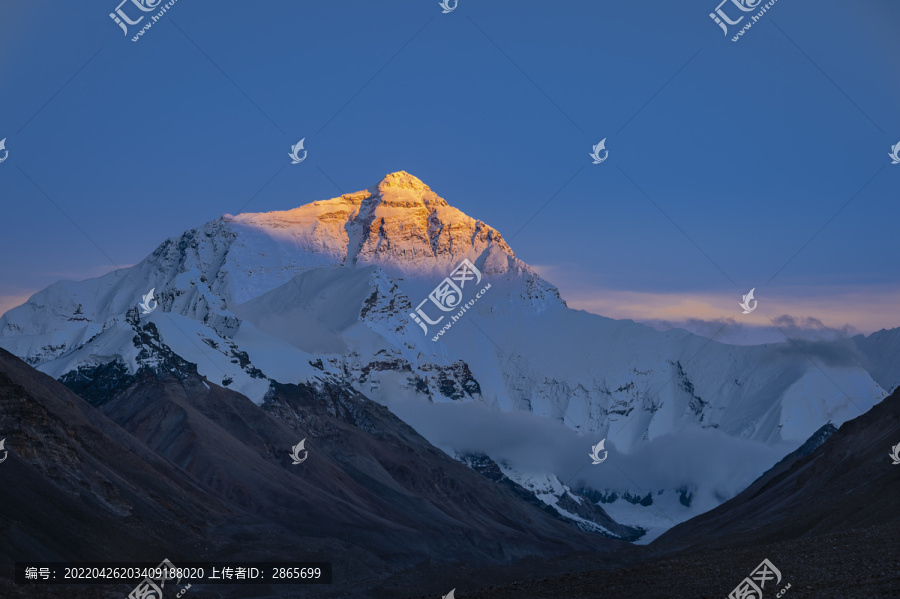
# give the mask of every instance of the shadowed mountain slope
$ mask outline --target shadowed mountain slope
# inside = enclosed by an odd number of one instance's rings
[[[900,494],[900,465],[893,465],[889,455],[892,446],[900,443],[900,389],[863,415],[845,423],[814,451],[805,456],[803,446],[766,473],[740,494],[713,510],[675,527],[650,545],[654,549],[671,551],[692,548],[709,548],[742,546],[835,533],[872,526],[900,528],[900,512],[895,503]]]
[[[316,385],[275,385],[262,406],[200,377],[195,368],[161,345],[143,346],[157,366],[131,375],[116,369],[79,373],[78,387],[92,403],[0,349],[0,425],[10,456],[0,469],[0,528],[8,542],[0,549],[0,563],[7,573],[15,560],[89,560],[196,561],[220,559],[333,561],[336,582],[353,580],[353,587],[337,584],[329,590],[349,595],[395,571],[420,563],[459,560],[500,564],[529,555],[547,556],[617,547],[623,544],[573,528],[436,449],[386,409],[324,375]],[[304,437],[309,459],[294,466],[288,452]],[[17,589],[24,596],[41,596],[44,591]],[[143,330],[148,344],[155,333],[151,324]],[[280,587],[286,598],[296,591]],[[46,596],[67,596],[59,589]]]
[[[98,406],[112,419],[164,457],[178,465],[202,487],[220,499],[271,520],[304,536],[338,538],[370,550],[389,563],[412,564],[423,559],[459,559],[506,561],[531,554],[553,554],[578,549],[594,549],[616,545],[596,535],[581,534],[435,448],[385,408],[326,377],[317,385],[275,385],[261,408],[240,394],[208,383],[193,375],[182,378],[146,373]],[[294,466],[288,452],[303,438],[310,457],[302,464]]]

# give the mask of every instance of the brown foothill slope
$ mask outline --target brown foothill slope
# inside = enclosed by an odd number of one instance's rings
[[[441,452],[387,410],[328,377],[315,385],[274,385],[264,406],[258,406],[242,395],[205,381],[191,364],[179,363],[125,377],[118,388],[111,379],[96,382],[111,394],[92,404],[7,352],[0,350],[0,438],[5,438],[9,457],[0,467],[0,530],[8,541],[0,547],[0,577],[8,575],[15,560],[99,561],[198,561],[222,559],[268,560],[301,559],[334,562],[336,579],[369,585],[397,570],[424,562],[462,561],[503,564],[528,555],[551,556],[576,551],[608,550],[625,545],[569,526]],[[293,465],[289,449],[304,437],[309,457],[303,464]]]
[[[199,541],[208,526],[234,514],[223,504],[212,500],[183,472],[158,456],[64,386],[0,348],[0,438],[4,438],[8,457],[0,466],[0,536],[6,540],[0,546],[0,559],[8,564],[16,559],[73,560],[105,559],[112,555],[161,561],[160,548],[171,545],[170,539],[178,537],[185,548]],[[187,513],[195,515],[190,522],[182,517]]]
[[[180,378],[146,373],[99,406],[104,413],[164,457],[183,468],[199,485],[226,503],[274,521],[304,537],[337,538],[370,551],[391,563],[405,566],[429,559],[504,562],[530,555],[552,555],[574,550],[613,548],[621,544],[574,529],[436,449],[384,407],[326,376],[317,385],[276,385],[261,408],[242,395],[207,382],[195,375]],[[309,457],[301,465],[293,465],[289,450],[303,438]]]

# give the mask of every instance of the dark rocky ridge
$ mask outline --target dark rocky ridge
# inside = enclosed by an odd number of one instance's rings
[[[576,551],[610,550],[620,543],[576,530],[436,449],[386,409],[325,375],[318,385],[274,385],[263,407],[200,377],[188,362],[170,370],[165,360],[115,381],[117,369],[108,368],[101,386],[110,394],[93,406],[57,382],[0,349],[0,425],[11,456],[2,466],[4,479],[15,483],[0,487],[0,528],[9,541],[0,549],[0,578],[16,560],[90,560],[197,561],[221,559],[268,560],[302,559],[334,562],[336,584],[324,595],[371,596],[367,590],[392,573],[411,568],[409,577],[422,579],[454,560],[500,565],[531,555],[549,557]],[[102,597],[106,591],[120,597],[130,589],[37,589],[24,586],[11,597]],[[287,452],[302,438],[307,438],[308,461],[293,467]],[[197,589],[196,597],[228,596],[238,591]],[[311,590],[280,587],[279,597],[304,596]],[[241,587],[239,597],[253,596],[252,589]],[[78,383],[91,394],[86,378]],[[0,588],[13,588],[1,577]]]

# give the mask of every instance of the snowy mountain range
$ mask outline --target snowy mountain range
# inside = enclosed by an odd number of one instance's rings
[[[71,387],[135,375],[143,368],[159,368],[158,352],[149,350],[141,333],[151,322],[166,350],[195,365],[202,376],[262,404],[275,383],[313,385],[337,381],[386,406],[436,446],[474,468],[490,464],[581,528],[621,537],[613,525],[589,514],[595,505],[619,524],[641,527],[647,542],[673,525],[730,499],[829,421],[837,425],[870,409],[900,383],[900,329],[828,344],[726,345],[679,330],[661,332],[631,321],[619,321],[568,308],[556,288],[518,258],[497,230],[456,210],[413,175],[397,171],[366,190],[280,212],[226,215],[167,240],[137,265],[82,282],[56,282],[0,318],[0,346]],[[594,466],[587,454],[603,438],[609,459]],[[153,288],[158,307],[144,315],[137,304]]]

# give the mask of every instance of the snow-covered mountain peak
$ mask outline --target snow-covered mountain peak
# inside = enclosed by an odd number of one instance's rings
[[[528,267],[516,259],[514,253],[497,230],[453,207],[418,178],[404,171],[387,174],[380,182],[370,188],[323,201],[317,201],[286,211],[224,215],[221,222],[237,233],[238,245],[242,245],[241,238],[250,243],[254,238],[267,247],[273,240],[289,255],[296,249],[308,255],[318,255],[315,265],[358,266],[376,265],[402,275],[429,275],[435,271],[451,269],[465,257],[495,273],[504,273],[511,269],[520,271]]]
[[[445,199],[439,196],[426,184],[416,177],[404,171],[400,171],[386,174],[383,179],[374,186],[368,189],[370,196],[363,201],[373,207],[382,206],[409,211],[413,216],[424,208],[427,212],[432,213],[441,208],[451,208],[453,216],[457,218],[468,219],[467,215],[451,207]],[[445,218],[452,215],[446,213]]]
[[[382,193],[392,190],[409,190],[413,192],[430,192],[431,188],[418,178],[411,174],[405,171],[399,171],[386,174],[376,187]]]

